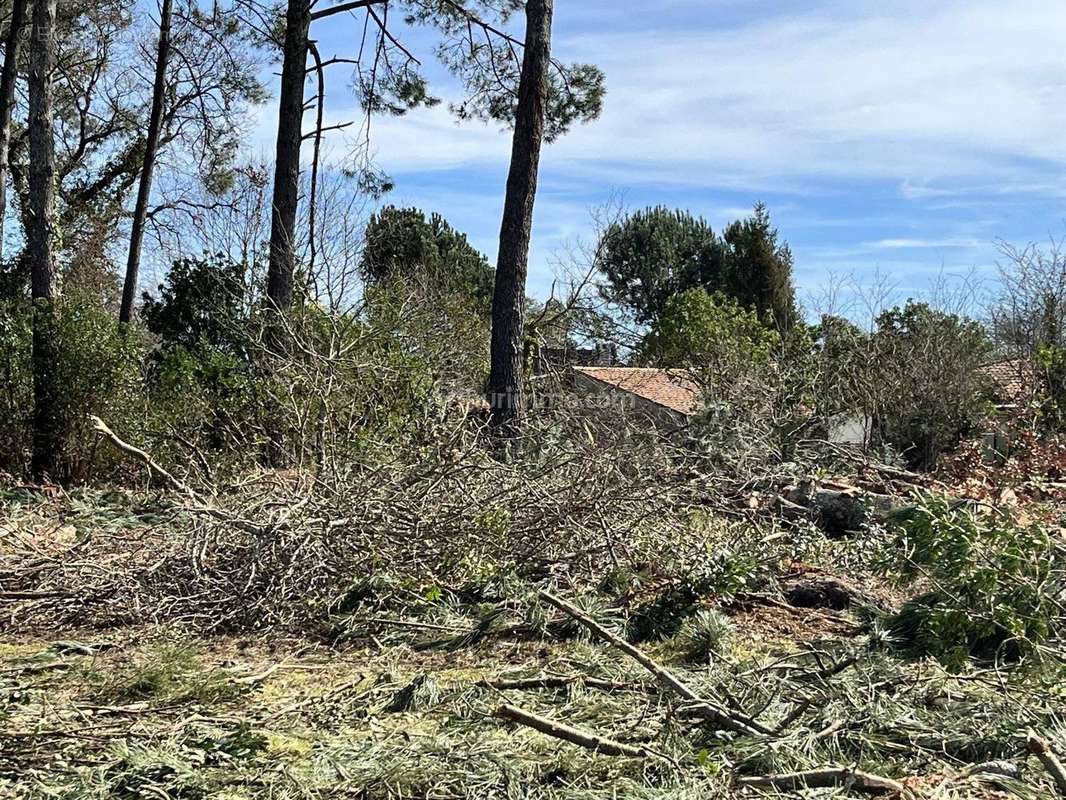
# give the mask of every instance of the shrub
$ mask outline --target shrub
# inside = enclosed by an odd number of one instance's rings
[[[903,306],[886,311],[878,317],[868,361],[872,373],[867,381],[869,412],[877,420],[881,440],[902,452],[912,467],[926,469],[935,466],[941,454],[957,444],[990,409],[987,397],[987,380],[977,371],[991,353],[991,343],[983,327],[976,321],[935,309],[924,303],[910,301]]]
[[[0,379],[4,383],[0,395],[0,469],[16,472],[20,471],[27,460],[30,443],[30,422],[33,407],[32,380],[30,369],[31,337],[29,308],[14,299],[0,299]]]
[[[981,512],[971,504],[933,495],[921,497],[916,505],[895,515],[900,538],[895,565],[904,584],[921,583],[931,588],[908,602],[890,621],[890,631],[916,653],[932,655],[949,667],[959,668],[969,656],[1019,658],[1061,631],[1062,610],[1054,595],[1066,572],[1063,544],[1038,525],[1021,526],[1000,512]]]
[[[1066,349],[1057,345],[1047,344],[1039,346],[1035,354],[1035,361],[1044,384],[1045,395],[1040,410],[1044,422],[1057,430],[1062,430],[1066,425]]]
[[[59,412],[66,445],[60,477],[76,481],[87,479],[95,465],[98,469],[110,456],[97,452],[94,436],[89,431],[88,414],[98,415],[125,429],[141,430],[144,408],[141,363],[147,348],[146,340],[137,328],[121,332],[114,315],[100,304],[97,298],[75,290],[66,295],[59,307],[59,322],[56,333],[60,340],[59,385],[63,387]],[[33,383],[30,362],[32,344],[30,307],[28,302],[7,299],[5,313],[0,314],[0,370],[4,383],[0,407],[0,453],[4,453],[0,468],[19,472],[25,467],[31,435],[33,404]]]
[[[234,353],[242,351],[247,327],[245,269],[243,265],[229,261],[219,256],[175,260],[158,290],[158,299],[144,293],[141,312],[146,328],[157,336],[162,345],[180,345],[190,348],[198,348],[204,345]]]
[[[691,288],[670,299],[662,312],[655,320],[642,346],[643,357],[671,367],[691,367],[702,373],[708,373],[706,381],[716,383],[729,378],[740,367],[767,363],[780,341],[778,334],[764,326],[756,312],[742,307],[735,301],[721,294],[711,294],[701,288]]]
[[[153,444],[155,454],[167,459],[189,455],[183,444],[179,450],[171,449],[182,440],[211,453],[227,452],[229,462],[236,456],[254,456],[257,431],[256,385],[250,364],[237,356],[204,344],[194,346],[173,345],[160,348],[154,352],[147,365],[150,400],[148,435],[158,440]]]
[[[145,394],[142,364],[148,349],[148,341],[139,328],[120,329],[112,311],[99,305],[95,298],[68,294],[63,303],[60,319],[61,356],[60,361],[60,385],[64,387],[62,414],[67,432],[66,445],[67,478],[76,481],[86,481],[94,471],[118,466],[119,460],[109,448],[99,449],[88,419],[89,414],[98,416],[121,429],[140,436],[144,428]]]
[[[754,554],[736,551],[717,543],[701,560],[697,568],[670,584],[656,596],[635,606],[627,624],[627,635],[630,640],[636,642],[657,640],[675,635],[692,616],[699,613],[702,599],[711,596],[726,598],[757,588],[765,577],[765,567]]]
[[[686,659],[693,662],[707,661],[711,656],[723,653],[734,633],[732,623],[722,612],[712,609],[702,609],[683,624],[677,636],[677,640],[683,650]]]

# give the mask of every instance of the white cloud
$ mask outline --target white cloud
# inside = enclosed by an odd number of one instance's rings
[[[943,183],[962,180],[1002,188],[1047,184],[1047,174],[1066,164],[1066,72],[1060,62],[1066,46],[1066,5],[1039,0],[1014,0],[1009,9],[991,0],[957,0],[933,4],[912,2],[828,4],[801,17],[783,13],[743,25],[716,25],[720,4],[691,4],[685,29],[561,35],[557,43],[561,56],[591,60],[606,69],[609,90],[603,119],[578,128],[545,151],[545,167],[617,185],[639,182],[741,188],[789,188],[806,178],[887,179],[899,184],[902,196],[919,200],[950,192]],[[375,123],[375,147],[385,169],[398,173],[507,162],[510,136],[487,126],[455,124],[441,107]],[[565,10],[560,10],[557,25],[565,27]]]
[[[970,248],[979,247],[986,243],[980,241],[974,238],[952,238],[934,239],[912,238],[888,238],[865,244],[866,246],[875,249],[930,249],[953,248]]]

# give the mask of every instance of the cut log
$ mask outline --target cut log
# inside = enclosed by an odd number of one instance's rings
[[[893,498],[834,483],[835,489],[817,485],[811,481],[806,481],[784,490],[783,498],[793,507],[799,506],[807,509],[810,516],[829,537],[841,537],[858,530],[874,515],[886,513],[893,508]]]

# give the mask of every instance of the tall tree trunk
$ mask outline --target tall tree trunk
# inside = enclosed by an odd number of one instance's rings
[[[173,0],[162,0],[158,45],[149,123],[137,197],[132,224],[126,271],[119,317],[120,323],[129,323],[132,317],[137,285],[144,230],[152,186],[154,169],[164,114],[166,79],[170,50],[170,37]]]
[[[15,88],[18,72],[18,61],[20,46],[26,14],[26,0],[13,0],[10,27],[5,42],[5,53],[3,66],[0,70],[0,258],[2,258],[7,193],[6,189],[10,143],[11,115],[15,100]]]
[[[267,288],[267,298],[275,309],[286,309],[292,304],[295,263],[295,232],[299,186],[299,176],[308,40],[311,12],[308,0],[289,0],[287,9],[279,106]]]
[[[494,428],[509,428],[522,412],[522,392],[524,303],[533,213],[545,119],[551,51],[552,0],[528,0],[526,7],[526,28],[525,47],[520,80],[512,150],[501,229],[492,306],[492,323],[488,396]]]
[[[57,322],[60,285],[53,252],[55,159],[54,155],[52,79],[54,68],[54,27],[57,0],[33,0],[30,70],[29,77],[29,130],[30,150],[29,183],[30,224],[27,231],[27,247],[30,260],[33,305],[32,324],[32,364],[34,391],[33,440],[31,469],[36,478],[61,478],[63,423],[61,416],[58,366],[60,349]]]

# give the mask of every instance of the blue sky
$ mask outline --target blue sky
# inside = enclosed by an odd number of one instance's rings
[[[592,232],[589,210],[619,195],[630,209],[658,203],[691,209],[719,227],[763,200],[794,254],[800,296],[817,291],[831,275],[852,274],[862,283],[879,271],[889,275],[901,295],[920,295],[937,274],[994,276],[998,239],[1020,244],[1066,231],[1066,4],[1043,0],[983,0],[803,2],[752,0],[668,0],[659,3],[595,0],[555,0],[555,52],[561,59],[596,62],[606,72],[608,91],[603,117],[545,148],[536,213],[530,291],[544,297],[553,277],[553,253]],[[375,122],[372,137],[375,159],[397,182],[389,201],[439,211],[494,260],[510,142],[509,133],[479,123],[456,125],[445,105]],[[319,22],[313,32],[325,57],[351,51],[356,21],[346,17]],[[328,118],[334,122],[357,116],[345,66],[332,72]],[[444,101],[459,99],[461,90],[433,64],[428,38],[416,32],[412,41]],[[256,139],[268,147],[273,137],[274,105],[262,108]],[[344,142],[335,138],[330,152],[343,153]]]

